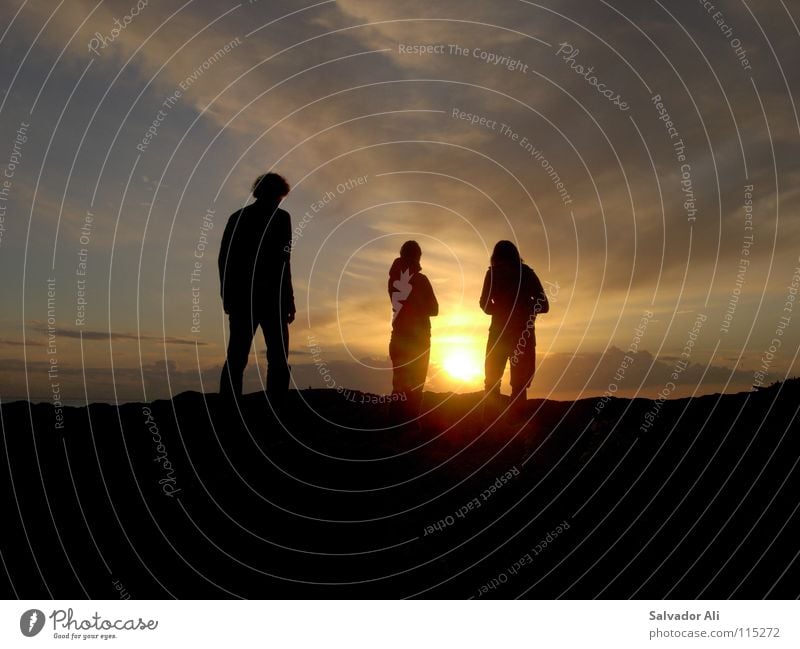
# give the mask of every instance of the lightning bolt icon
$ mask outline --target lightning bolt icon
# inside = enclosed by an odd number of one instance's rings
[[[36,612],[34,612],[36,611],[32,612],[29,621],[29,631],[31,631],[36,623],[38,619],[38,616]]]
[[[392,320],[394,321],[402,307],[404,302],[408,297],[413,287],[410,282],[412,275],[409,268],[401,272],[400,279],[393,282],[393,287],[396,289],[392,295],[393,315]]]

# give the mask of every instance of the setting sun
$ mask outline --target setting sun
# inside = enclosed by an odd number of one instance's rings
[[[448,353],[442,361],[442,365],[444,369],[451,378],[461,382],[473,382],[482,375],[483,371],[481,355],[476,351],[468,349],[458,349]]]
[[[460,306],[455,306],[435,323],[436,327],[431,346],[431,363],[436,370],[431,377],[430,390],[477,390],[482,387],[484,375],[485,328],[486,324],[483,314],[476,310],[470,311]]]

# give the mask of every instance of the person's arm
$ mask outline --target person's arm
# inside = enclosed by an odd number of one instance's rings
[[[295,318],[296,310],[293,289],[291,274],[291,247],[292,243],[291,224],[291,218],[288,212],[284,211],[285,217],[282,221],[281,236],[280,235],[281,247],[281,253],[284,257],[282,281],[281,300],[286,302],[286,315],[288,323],[292,323]]]
[[[486,273],[484,280],[482,291],[479,302],[481,308],[486,314],[491,315],[492,311],[491,292],[491,284],[492,280],[491,273],[491,268]]]
[[[235,219],[232,215],[228,220],[222,236],[218,258],[218,265],[220,284],[220,296],[223,302],[223,306],[227,314],[228,311],[225,301],[225,277],[230,256],[230,250],[235,224]]]
[[[439,305],[434,293],[432,285],[426,275],[425,277],[426,293],[426,298],[425,311],[428,316],[438,316],[439,312]]]
[[[545,314],[549,312],[549,302],[540,280],[534,271],[531,271],[533,288],[532,290],[533,312],[535,314]]]

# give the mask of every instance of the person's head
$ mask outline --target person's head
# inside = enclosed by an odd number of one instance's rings
[[[261,199],[273,201],[279,201],[286,197],[290,191],[290,187],[287,181],[281,175],[271,172],[260,176],[254,182],[252,188],[252,194],[257,200]]]
[[[400,253],[400,257],[407,260],[416,262],[420,261],[422,252],[419,244],[414,239],[406,242],[401,246]]]
[[[506,240],[502,240],[497,242],[493,250],[490,261],[492,266],[503,265],[518,266],[522,263],[519,251],[513,242]]]

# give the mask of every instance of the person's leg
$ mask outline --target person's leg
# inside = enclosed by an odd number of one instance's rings
[[[485,360],[485,390],[488,395],[496,397],[500,395],[500,385],[508,356],[507,344],[504,336],[502,330],[490,328],[487,342]]]
[[[483,405],[483,417],[486,424],[497,420],[501,411],[501,394],[500,387],[502,378],[509,355],[508,336],[502,329],[490,328],[487,342],[485,362],[485,399]]]
[[[290,374],[288,362],[289,336],[288,323],[280,317],[261,318],[260,323],[265,340],[267,361],[267,372],[266,389],[268,394],[280,394],[285,393],[289,390]]]
[[[402,395],[410,388],[407,377],[408,371],[407,361],[408,360],[403,339],[393,331],[390,339],[389,352],[393,370],[392,379],[392,388],[393,394]]]
[[[426,382],[430,361],[430,337],[420,340],[417,350],[416,359],[414,365],[414,382],[422,390]]]
[[[415,400],[416,394],[414,390],[413,365],[413,342],[406,336],[393,331],[390,343],[390,356],[393,368],[392,382],[393,386],[393,395],[397,395],[398,401],[393,402],[391,410],[393,419],[397,424],[406,425],[417,417],[418,411]]]
[[[534,326],[529,324],[520,334],[517,344],[512,354],[511,375],[512,397],[512,405],[518,408],[523,408],[526,400],[526,392],[532,381],[535,371],[536,344]]]
[[[406,416],[404,402],[407,397],[404,390],[404,377],[402,365],[402,356],[399,341],[395,332],[392,332],[389,347],[389,354],[393,370],[392,375],[392,394],[396,395],[397,401],[392,401],[390,408],[391,421],[398,424],[405,420]]]
[[[430,337],[415,340],[413,345],[410,350],[409,371],[409,379],[411,398],[411,403],[409,403],[409,412],[415,417],[420,415],[422,411],[422,401],[424,386],[426,381],[430,358]]]
[[[226,360],[222,370],[220,381],[220,394],[226,394],[241,395],[242,391],[243,374],[246,367],[256,325],[249,312],[231,312],[229,316],[229,337]]]

